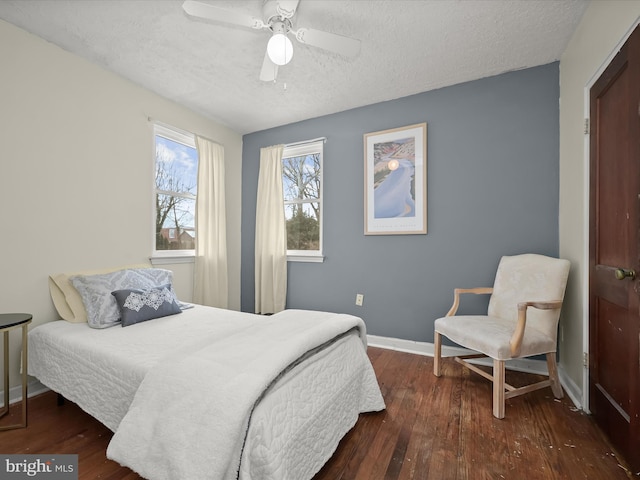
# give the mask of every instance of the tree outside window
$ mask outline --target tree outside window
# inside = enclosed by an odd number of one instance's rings
[[[321,204],[322,182],[322,142],[314,142],[309,144],[291,147],[285,147],[282,163],[283,187],[285,214],[287,233],[287,247],[289,255],[303,255],[307,254],[318,255],[322,253],[322,227]]]
[[[193,136],[186,135],[157,124],[154,128],[156,149],[155,157],[155,251],[190,251],[195,249],[195,206],[197,191],[197,173],[198,159]]]

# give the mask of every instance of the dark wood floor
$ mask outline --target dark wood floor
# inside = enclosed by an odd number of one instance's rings
[[[555,400],[549,388],[508,400],[505,419],[497,420],[491,414],[491,383],[448,359],[443,364],[443,377],[437,378],[432,375],[432,358],[370,347],[369,352],[388,408],[382,412],[362,415],[356,426],[345,437],[333,457],[313,480],[478,479],[590,479],[634,479],[590,417],[577,410],[568,399]],[[29,428],[0,433],[0,453],[74,453],[79,455],[79,480],[136,480],[142,478],[106,458],[104,453],[113,433],[71,403],[56,407],[56,395],[50,392],[29,400]],[[529,381],[530,375],[508,371],[507,380],[516,385]],[[0,424],[11,423],[20,414],[16,407]]]

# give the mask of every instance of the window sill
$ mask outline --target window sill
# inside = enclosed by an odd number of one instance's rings
[[[165,255],[161,254],[150,257],[150,261],[153,266],[160,265],[176,264],[180,264],[195,263],[195,257],[194,253],[190,252],[189,253],[179,254],[174,253]]]
[[[324,255],[287,255],[287,262],[297,262],[318,263],[323,263],[324,259]]]

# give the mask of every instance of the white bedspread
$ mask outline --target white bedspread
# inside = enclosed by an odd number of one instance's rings
[[[153,480],[238,479],[243,446],[247,440],[246,434],[255,404],[275,380],[309,352],[355,328],[360,331],[360,341],[366,345],[364,322],[355,316],[320,312],[287,310],[270,317],[261,317],[259,322],[240,323],[223,340],[214,334],[199,339],[197,348],[191,345],[165,359],[146,374],[127,413],[120,423],[107,451],[107,456]],[[350,401],[355,404],[355,412],[381,410],[385,406],[368,359],[349,373],[362,387],[354,390],[357,394]],[[281,459],[268,458],[253,472],[245,468],[242,472],[242,479],[282,478]],[[347,413],[340,432],[331,435],[342,435],[356,423],[352,413]],[[361,346],[350,351],[366,356],[365,349]],[[266,470],[274,470],[276,477],[267,477]],[[311,476],[317,469],[317,461],[310,468]],[[334,449],[338,441],[333,439],[331,444]],[[323,454],[327,458],[332,451]]]
[[[127,412],[137,390],[144,377],[150,369],[170,356],[178,354],[186,348],[195,349],[207,343],[211,335],[222,338],[235,331],[240,327],[250,329],[254,324],[262,322],[265,317],[234,311],[197,305],[181,314],[165,317],[123,328],[93,329],[85,323],[71,323],[63,320],[50,322],[38,326],[29,332],[28,373],[38,378],[43,384],[66,397],[115,432],[121,420]]]

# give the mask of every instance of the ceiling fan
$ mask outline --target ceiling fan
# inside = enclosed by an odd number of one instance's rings
[[[360,40],[336,34],[308,28],[299,28],[294,31],[292,21],[296,13],[299,0],[264,0],[263,9],[263,19],[258,18],[197,1],[188,0],[183,3],[183,8],[188,16],[209,20],[260,30],[267,30],[271,32],[260,74],[260,80],[267,81],[276,81],[278,67],[288,64],[293,55],[293,45],[287,34],[291,34],[300,43],[320,48],[349,57],[357,56],[360,49]]]

